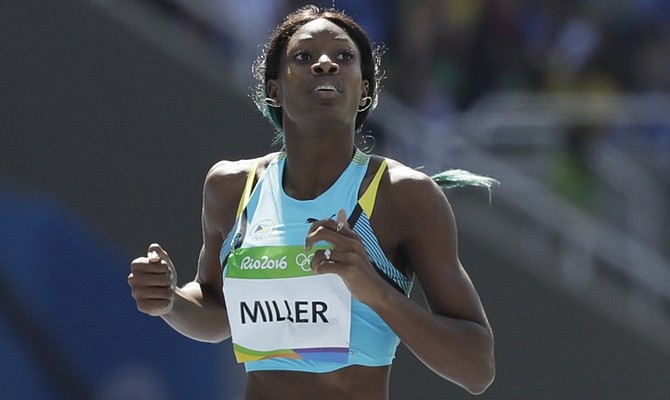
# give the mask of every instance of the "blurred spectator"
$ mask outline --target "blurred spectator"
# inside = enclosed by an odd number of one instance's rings
[[[205,0],[212,4],[213,18],[231,35],[234,41],[232,58],[235,77],[235,81],[242,83],[244,91],[250,87],[253,81],[251,65],[260,53],[263,43],[267,42],[270,33],[279,22],[279,16],[286,14],[288,3],[284,0],[246,0],[242,1],[236,0]]]
[[[592,173],[589,164],[589,148],[592,142],[597,139],[597,132],[584,127],[571,127],[566,134],[565,148],[559,148],[555,166],[551,180],[556,191],[574,204],[589,212],[598,212],[598,180]]]
[[[670,91],[670,26],[657,23],[643,26],[639,44],[632,54],[632,59],[635,60],[632,66],[632,82],[635,89],[646,91]]]
[[[384,47],[382,69],[387,72],[382,87],[432,123],[444,127],[434,130],[436,135],[444,135],[450,122],[460,113],[469,110],[487,95],[502,91],[597,93],[642,92],[669,93],[670,86],[670,2],[663,0],[425,0],[419,3],[409,0],[374,0],[363,2],[353,0],[275,1],[251,0],[240,2],[229,0],[149,0],[173,17],[181,17],[185,26],[221,48],[232,61],[236,81],[246,90],[252,80],[250,67],[271,27],[280,23],[279,15],[309,3],[342,9],[360,21],[375,42]],[[667,143],[668,129],[661,129],[662,142]]]
[[[467,109],[486,93],[506,90],[569,90],[604,91],[625,90],[670,91],[670,2],[659,0],[428,0],[419,3],[408,0],[376,0],[363,3],[352,0],[313,0],[314,5],[342,8],[362,23],[374,41],[387,49],[382,66],[389,72],[384,87],[409,105],[429,117]],[[272,27],[280,23],[279,15],[310,2],[291,0],[262,1],[200,0],[187,2],[183,0],[145,0],[155,4],[171,16],[181,17],[182,22],[205,39],[223,46],[235,62],[236,80],[251,81],[250,65]]]
[[[325,8],[334,7],[344,11],[356,20],[365,29],[372,40],[378,44],[387,43],[391,40],[394,29],[397,16],[397,2],[400,0],[370,0],[363,2],[356,0],[316,0],[309,2],[295,0],[290,2],[290,9],[296,9],[310,3]]]

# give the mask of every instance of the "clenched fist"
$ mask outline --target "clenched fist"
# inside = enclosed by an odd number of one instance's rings
[[[177,276],[175,268],[167,253],[157,244],[151,244],[148,249],[147,256],[138,258],[132,261],[131,266],[131,271],[127,280],[131,288],[132,295],[136,302],[138,310],[144,313],[154,316],[158,316],[163,315],[171,311],[173,306],[177,281]]]

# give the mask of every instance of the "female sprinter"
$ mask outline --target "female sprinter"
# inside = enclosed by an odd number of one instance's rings
[[[479,298],[457,255],[457,232],[452,211],[443,191],[431,178],[396,161],[357,150],[354,137],[377,100],[379,60],[365,31],[344,13],[308,6],[289,15],[274,33],[257,67],[260,88],[258,106],[277,128],[284,149],[254,160],[222,161],[213,166],[205,178],[202,216],[203,244],[194,281],[176,288],[176,271],[166,251],[157,244],[149,246],[147,256],[133,260],[128,280],[139,311],[162,318],[173,328],[187,337],[206,342],[221,342],[231,337],[235,355],[247,371],[245,399],[349,399],[376,400],[389,399],[389,374],[397,346],[401,340],[431,371],[475,394],[483,393],[495,377],[492,331]],[[429,306],[425,309],[408,297],[414,278],[420,282]]]

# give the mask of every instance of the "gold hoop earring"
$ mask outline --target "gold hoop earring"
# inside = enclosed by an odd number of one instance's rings
[[[276,100],[268,97],[269,98],[264,98],[264,102],[269,106],[275,108],[279,108],[281,107]]]
[[[363,98],[360,100],[365,102],[365,105],[361,108],[360,106],[357,111],[359,112],[363,112],[370,108],[372,105],[373,101],[371,97],[369,96],[367,96]]]

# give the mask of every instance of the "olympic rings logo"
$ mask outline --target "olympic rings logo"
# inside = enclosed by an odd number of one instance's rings
[[[313,257],[314,254],[310,254],[300,253],[296,256],[295,262],[303,271],[307,272],[311,271],[311,261]]]

